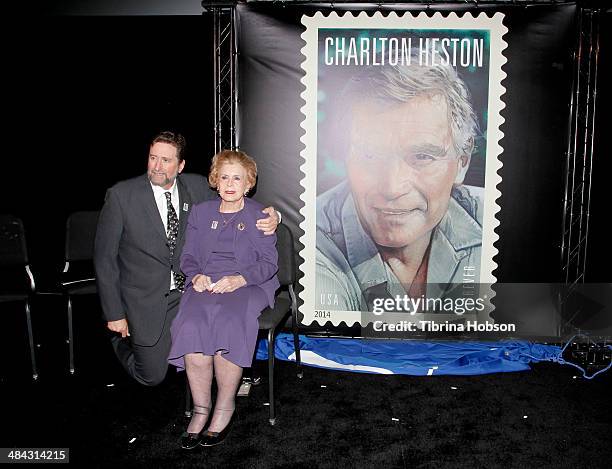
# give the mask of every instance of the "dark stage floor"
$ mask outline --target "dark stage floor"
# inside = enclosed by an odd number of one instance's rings
[[[277,361],[277,424],[269,426],[266,383],[252,389],[251,396],[237,399],[239,418],[224,445],[188,453],[178,448],[178,440],[188,421],[183,417],[185,388],[183,375],[171,371],[165,383],[155,388],[145,388],[129,381],[117,364],[97,322],[79,315],[76,319],[77,371],[73,377],[67,374],[67,349],[63,339],[65,327],[63,311],[57,305],[46,312],[38,311],[34,318],[38,328],[40,379],[32,385],[27,376],[27,354],[20,334],[7,331],[19,331],[21,316],[18,308],[4,309],[3,362],[0,389],[2,396],[2,434],[0,447],[70,447],[70,462],[93,467],[252,467],[257,468],[368,467],[549,467],[553,468],[610,467],[612,423],[612,372],[605,373],[590,381],[577,377],[576,369],[553,364],[537,364],[532,371],[468,377],[433,376],[429,377],[388,376],[332,371],[306,367],[303,379],[296,378],[294,364]],[[258,362],[256,368],[264,369],[265,362]]]

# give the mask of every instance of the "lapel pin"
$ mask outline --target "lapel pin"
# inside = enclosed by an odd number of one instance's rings
[[[218,222],[219,221],[213,221],[211,225],[211,229],[215,230],[216,228],[217,230]]]
[[[188,203],[184,203],[183,206],[183,211],[187,212],[189,209],[189,205]]]
[[[245,228],[245,224],[242,222],[241,222],[237,225],[237,229],[241,231],[243,231]]]

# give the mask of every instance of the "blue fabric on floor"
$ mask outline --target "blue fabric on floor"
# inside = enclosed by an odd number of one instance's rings
[[[379,340],[332,338],[316,338],[300,336],[300,346],[303,364],[324,368],[373,373],[417,375],[471,375],[528,370],[530,361],[551,360],[561,354],[561,347],[550,345],[536,344],[525,341],[509,341],[487,342],[462,341]],[[281,360],[294,361],[295,357],[289,358],[294,352],[293,338],[291,334],[282,333],[277,336],[275,343],[275,357]],[[256,359],[267,359],[267,339],[261,339],[258,344]]]

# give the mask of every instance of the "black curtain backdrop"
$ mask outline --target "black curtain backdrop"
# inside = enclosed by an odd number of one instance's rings
[[[450,6],[430,7],[428,12],[441,11],[500,12],[505,14],[504,23],[509,30],[503,39],[509,44],[504,52],[507,62],[503,68],[508,77],[502,82],[507,91],[501,98],[507,106],[501,113],[505,120],[501,127],[504,132],[500,191],[499,234],[496,276],[499,284],[515,283],[528,284],[561,282],[560,253],[563,190],[572,71],[572,55],[576,42],[576,5],[511,6],[482,8]],[[300,236],[301,180],[301,121],[302,63],[301,16],[319,11],[330,12],[329,6],[320,5],[286,5],[282,8],[258,3],[237,6],[239,41],[240,104],[238,128],[240,147],[258,158],[261,173],[256,198],[281,208],[289,226]],[[511,290],[503,300],[497,302],[494,317],[501,322],[516,322],[524,306],[539,298],[530,297],[529,292]],[[529,315],[542,314],[546,316],[530,335],[554,335],[556,328],[552,302],[546,311],[524,311]],[[593,273],[592,281],[603,281],[596,253],[591,251],[589,268]],[[592,232],[600,232],[603,225],[593,203]],[[601,188],[595,187],[592,194],[603,205]],[[335,10],[350,9],[349,5],[335,5]]]
[[[174,129],[187,136],[187,171],[206,174],[213,150],[212,71],[212,30],[210,16],[196,17],[59,17],[12,19],[16,30],[7,40],[3,107],[8,131],[4,139],[5,191],[0,200],[0,212],[19,215],[25,222],[31,259],[40,287],[52,285],[63,265],[64,228],[67,216],[73,211],[100,209],[106,188],[119,180],[144,173],[148,139],[160,129]],[[490,9],[505,12],[508,43],[503,117],[502,191],[496,277],[499,282],[554,282],[559,280],[559,252],[566,129],[571,78],[571,55],[575,41],[575,5],[519,6]],[[238,6],[238,24],[240,35],[240,95],[239,134],[241,147],[257,157],[262,171],[256,198],[280,208],[293,232],[299,235],[300,158],[301,112],[301,14],[329,10],[322,5],[299,6],[250,4]],[[612,45],[611,12],[603,11],[600,69],[587,274],[588,282],[611,282],[607,219],[609,199],[606,180],[612,169],[608,117],[612,96],[606,83],[612,78],[610,54]],[[496,312],[503,320],[503,307]]]
[[[30,20],[19,25],[8,54],[10,84],[5,88],[8,114],[13,131],[4,144],[14,148],[2,159],[8,163],[6,197],[2,197],[0,212],[13,214],[23,219],[35,275],[42,290],[51,289],[63,264],[64,234],[67,215],[78,210],[98,210],[102,205],[106,189],[116,182],[145,173],[149,141],[158,131],[167,129],[181,132],[187,139],[185,171],[207,174],[213,150],[213,105],[212,24],[209,16],[188,17],[52,17]]]
[[[612,282],[612,270],[610,266],[612,258],[610,244],[610,230],[608,222],[610,215],[610,205],[611,201],[609,181],[612,173],[612,141],[610,137],[611,122],[610,113],[612,109],[612,91],[610,87],[612,80],[612,8],[602,11],[598,78],[599,84],[596,105],[592,191],[590,211],[590,222],[586,282]]]

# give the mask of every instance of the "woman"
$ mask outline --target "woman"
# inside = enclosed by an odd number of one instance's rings
[[[192,419],[180,442],[184,449],[193,449],[199,444],[210,446],[221,443],[227,435],[233,420],[235,404],[234,399],[241,380],[242,368],[251,366],[258,330],[258,316],[266,306],[273,306],[275,292],[279,285],[276,275],[277,267],[276,235],[266,236],[254,226],[258,218],[263,218],[262,205],[245,197],[255,183],[257,172],[255,161],[243,152],[225,150],[214,156],[208,182],[219,191],[220,200],[205,202],[194,207],[189,216],[186,240],[181,259],[181,268],[186,277],[186,288],[181,300],[179,312],[171,327],[172,343],[168,361],[180,369],[186,369],[194,404]],[[206,432],[204,431],[211,409],[211,389],[214,373],[218,390],[214,411]]]

